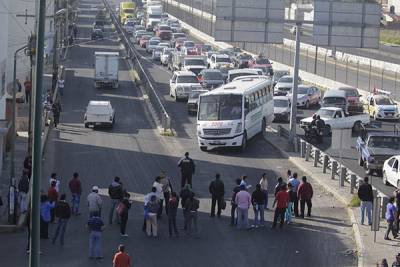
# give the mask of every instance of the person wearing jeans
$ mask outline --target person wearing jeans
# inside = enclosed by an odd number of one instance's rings
[[[360,210],[361,208],[361,224],[364,224],[364,219],[365,211],[367,212],[368,222],[369,225],[373,224],[372,223],[372,204],[374,196],[373,195],[372,187],[368,182],[368,176],[364,177],[364,182],[359,187],[358,192],[358,196],[361,201]]]
[[[80,214],[79,211],[80,199],[82,191],[81,183],[79,177],[79,175],[76,171],[73,175],[72,179],[69,182],[69,187],[72,197],[72,214],[78,215]]]
[[[387,240],[391,240],[389,237],[389,233],[392,232],[393,237],[396,238],[397,238],[397,234],[396,230],[394,226],[395,217],[397,210],[397,209],[394,204],[393,205],[395,199],[394,197],[390,197],[388,203],[386,207],[386,211],[385,218],[387,221],[387,229],[385,233],[384,239]]]
[[[97,259],[101,259],[102,257],[101,240],[102,242],[102,232],[104,229],[104,224],[102,220],[99,216],[99,212],[93,212],[93,216],[89,219],[87,225],[90,231],[89,240],[89,258],[92,259],[96,258]]]
[[[299,185],[297,194],[298,198],[300,201],[300,217],[304,218],[305,206],[307,203],[307,216],[310,217],[311,215],[312,201],[313,193],[313,189],[311,185],[307,180],[306,176],[302,176],[302,183]]]
[[[287,191],[287,187],[284,183],[280,188],[280,191],[276,193],[275,199],[276,207],[272,226],[273,230],[276,227],[278,218],[280,219],[280,228],[282,228],[284,223],[284,218],[286,210],[288,206],[289,199],[289,195]]]
[[[54,209],[56,218],[57,217],[58,219],[59,217],[58,224],[55,234],[53,238],[52,242],[54,245],[56,241],[59,235],[60,235],[60,241],[61,245],[64,245],[64,236],[69,218],[71,217],[71,209],[67,202],[66,201],[66,195],[62,194],[60,198],[60,201],[57,202]]]
[[[238,219],[237,220],[237,228],[240,229],[242,228],[247,229],[248,227],[248,211],[250,207],[251,203],[251,195],[246,191],[246,187],[244,184],[240,186],[240,190],[236,195],[235,202],[237,205],[237,215]]]
[[[122,184],[119,177],[115,177],[113,182],[109,185],[108,192],[111,202],[111,206],[109,214],[109,224],[112,224],[113,219],[117,204],[124,198],[124,192],[122,186]],[[116,216],[117,223],[119,223],[120,219],[117,213]]]
[[[255,216],[254,228],[255,227],[264,226],[264,211],[265,195],[263,191],[261,189],[261,184],[257,184],[256,186],[256,190],[252,193],[251,199]]]
[[[236,197],[236,194],[240,191],[240,187],[241,179],[238,178],[234,181],[236,182],[236,186],[234,187],[232,191],[231,204],[231,219],[230,226],[235,226],[237,223],[237,215],[235,219],[235,217],[237,205],[235,201]]]
[[[288,189],[289,199],[288,206],[285,213],[285,221],[288,225],[289,224],[292,222],[292,216],[294,204],[294,202],[296,199],[297,193],[292,190],[292,184],[290,183],[288,183]]]
[[[268,182],[267,178],[266,173],[263,173],[261,178],[259,182],[260,186],[261,186],[261,190],[264,194],[264,207],[267,211],[268,209]]]

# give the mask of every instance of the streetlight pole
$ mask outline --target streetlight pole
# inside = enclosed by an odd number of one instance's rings
[[[41,146],[42,124],[42,99],[43,77],[44,55],[44,38],[45,30],[46,8],[46,0],[37,0],[37,16],[36,33],[37,31],[35,62],[36,60],[35,85],[32,91],[35,93],[34,98],[34,128],[33,137],[32,180],[31,218],[30,252],[29,259],[29,267],[40,267],[40,258],[39,254],[40,250],[40,239],[39,235],[40,231],[40,190],[41,168],[41,161],[42,155]]]
[[[292,91],[291,108],[290,133],[289,131],[289,142],[291,145],[295,145],[294,140],[295,140],[297,123],[297,98],[298,80],[299,64],[300,44],[300,40],[301,22],[296,22],[296,42],[295,40],[296,45],[294,62],[293,77],[293,87]]]
[[[27,48],[27,44],[15,51],[14,55],[13,76],[12,104],[12,112],[11,135],[11,145],[10,154],[11,158],[10,169],[10,176],[9,199],[9,222],[15,225],[16,221],[16,204],[13,200],[16,198],[14,196],[16,192],[15,189],[16,184],[15,177],[15,153],[16,131],[16,90],[17,92],[16,83],[16,74],[17,58],[17,54],[21,51]]]

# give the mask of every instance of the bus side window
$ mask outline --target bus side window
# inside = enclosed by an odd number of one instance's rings
[[[261,97],[260,101],[261,99],[260,103],[263,104],[266,102],[265,96],[266,97],[264,89],[262,89],[258,92],[260,92],[260,99]]]
[[[257,106],[259,106],[263,103],[262,102],[261,103],[262,99],[261,95],[259,91],[257,91],[256,94],[256,102]]]
[[[246,95],[245,99],[244,106],[245,111],[244,109],[245,115],[249,114],[248,113],[250,108],[249,99]]]

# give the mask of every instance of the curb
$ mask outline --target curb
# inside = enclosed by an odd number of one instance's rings
[[[360,229],[355,217],[353,209],[348,206],[349,203],[338,193],[321,181],[320,179],[314,178],[308,170],[296,162],[296,160],[285,151],[281,149],[278,145],[271,142],[266,138],[263,139],[267,142],[280,152],[283,156],[289,158],[287,159],[302,171],[302,172],[306,173],[309,177],[313,177],[314,182],[315,181],[327,191],[333,195],[336,199],[342,203],[345,207],[352,226],[353,234],[355,239],[357,251],[358,267],[364,267],[364,253],[365,249],[361,239]]]

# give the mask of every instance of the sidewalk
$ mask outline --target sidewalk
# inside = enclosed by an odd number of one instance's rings
[[[390,266],[395,259],[395,255],[400,251],[400,240],[396,240],[388,241],[384,240],[384,235],[386,228],[386,220],[381,220],[380,225],[380,229],[376,234],[376,241],[374,244],[374,232],[371,231],[370,226],[360,224],[360,212],[359,208],[352,208],[348,206],[353,196],[350,192],[350,185],[345,183],[344,187],[339,187],[339,178],[331,179],[330,173],[323,173],[321,167],[313,167],[313,161],[305,161],[305,159],[301,158],[299,153],[292,152],[288,145],[288,141],[278,135],[274,129],[267,129],[266,141],[268,142],[281,152],[283,156],[287,158],[307,175],[312,178],[312,182],[320,184],[324,189],[332,194],[347,207],[348,214],[353,226],[354,237],[357,245],[358,257],[358,266],[375,266],[381,259],[386,258]]]

